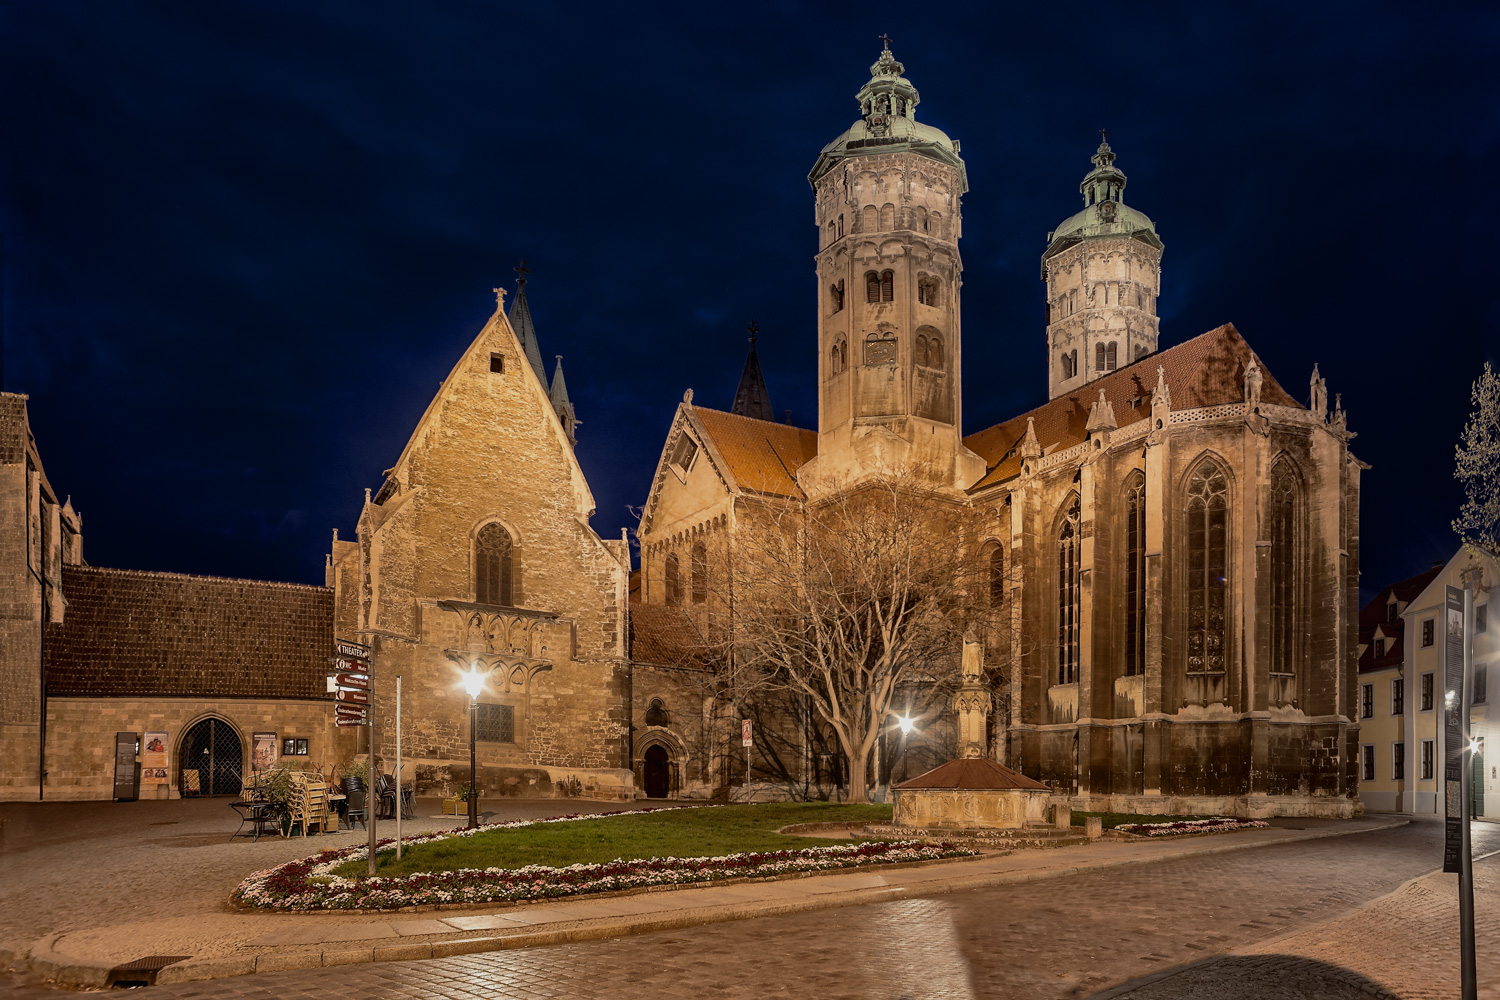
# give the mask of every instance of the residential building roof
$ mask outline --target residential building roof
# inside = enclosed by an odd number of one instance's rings
[[[1267,404],[1306,408],[1283,389],[1232,324],[1226,324],[1190,340],[1121,367],[1039,407],[964,438],[964,444],[985,459],[989,471],[970,490],[978,491],[1020,474],[1022,462],[1018,447],[1026,432],[1028,420],[1034,420],[1036,436],[1044,455],[1082,443],[1087,437],[1086,424],[1102,389],[1121,428],[1150,415],[1152,397],[1158,381],[1158,368],[1162,368],[1173,411],[1244,401],[1244,372],[1253,358],[1264,373],[1260,399]]]
[[[1439,564],[1417,575],[1385,586],[1360,610],[1358,640],[1360,651],[1358,670],[1362,673],[1401,666],[1404,655],[1404,620],[1400,614],[1410,602],[1418,597],[1443,570],[1445,565]],[[1386,640],[1385,647],[1380,656],[1375,655],[1374,643],[1377,633]],[[1393,597],[1396,602],[1396,614],[1392,616],[1389,609]]]

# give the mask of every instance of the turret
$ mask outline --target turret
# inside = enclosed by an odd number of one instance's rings
[[[1102,141],[1091,160],[1094,166],[1079,185],[1085,208],[1047,235],[1049,244],[1042,258],[1042,277],[1046,284],[1046,307],[1049,398],[1073,392],[1098,377],[1157,351],[1159,332],[1156,304],[1160,289],[1160,262],[1163,246],[1149,217],[1122,202],[1127,177],[1115,164],[1115,154],[1107,141]]]

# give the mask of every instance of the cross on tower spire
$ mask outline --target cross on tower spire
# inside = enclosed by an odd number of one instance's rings
[[[885,51],[890,51],[890,45],[892,40],[887,33],[883,33],[877,37],[883,41]]]
[[[524,285],[527,279],[526,276],[530,273],[530,269],[526,265],[523,257],[513,269],[518,273],[518,283]]]
[[[753,350],[758,334],[758,327],[752,317],[746,329],[749,334],[749,341]]]

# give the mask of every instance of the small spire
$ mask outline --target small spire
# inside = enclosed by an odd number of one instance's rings
[[[527,276],[530,272],[523,259],[514,268],[518,275],[517,283],[518,287],[517,294],[508,315],[509,321],[519,340],[528,362],[544,388],[549,384],[547,378],[526,293]]]
[[[581,422],[577,420],[575,409],[569,398],[562,366],[563,355],[556,355],[555,367],[549,396],[555,411],[558,415],[571,445],[576,443],[576,426]]]
[[[1171,403],[1170,392],[1165,379],[1165,367],[1158,365],[1158,382],[1152,397],[1152,406],[1162,405],[1170,409]]]
[[[1034,460],[1041,457],[1043,452],[1035,431],[1033,417],[1028,417],[1027,430],[1018,448],[1018,453],[1023,460]]]
[[[731,410],[732,413],[757,419],[774,422],[775,412],[769,401],[769,394],[758,358],[756,344],[759,330],[752,317],[748,329],[750,346]]]

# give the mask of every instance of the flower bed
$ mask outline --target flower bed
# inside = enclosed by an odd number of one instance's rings
[[[1239,819],[1227,817],[1215,817],[1206,819],[1178,821],[1149,824],[1126,824],[1115,827],[1118,831],[1130,834],[1152,837],[1269,827],[1268,823],[1258,820]]]
[[[762,878],[881,864],[897,864],[978,855],[976,851],[946,843],[933,845],[917,841],[879,842],[696,858],[656,858],[554,867],[535,865],[518,868],[461,869],[393,877],[345,878],[332,873],[343,864],[368,857],[368,846],[330,850],[250,875],[237,889],[234,897],[244,905],[277,910],[391,910],[400,908],[530,901],[661,886],[686,885],[727,879]],[[405,839],[405,844],[416,845],[492,831],[554,822],[605,821],[613,814],[557,817],[532,821],[518,821]],[[376,850],[395,844],[393,840],[383,840]]]

